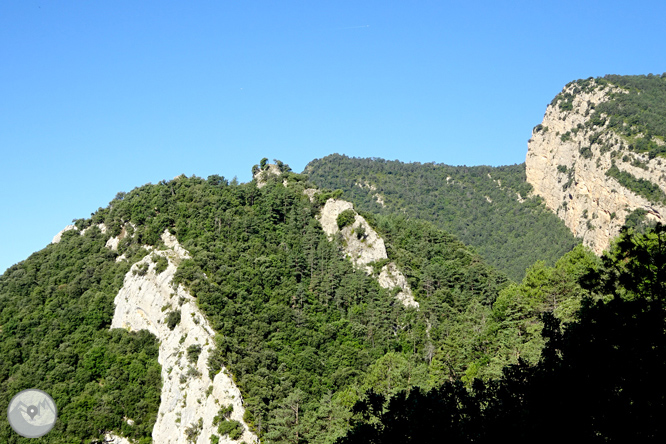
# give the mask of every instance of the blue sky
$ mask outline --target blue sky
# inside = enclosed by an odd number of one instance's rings
[[[335,152],[354,156],[466,165],[523,163],[532,127],[541,121],[546,105],[571,80],[609,74],[659,74],[666,71],[666,41],[663,37],[666,2],[574,1],[543,2],[499,1],[456,2],[328,1],[51,1],[0,1],[0,139],[1,161],[0,272],[45,246],[62,227],[107,205],[117,192],[182,174],[205,177],[212,174],[249,181],[251,166],[264,157],[281,159],[299,173],[309,161]]]

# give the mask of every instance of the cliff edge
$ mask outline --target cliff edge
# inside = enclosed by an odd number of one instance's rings
[[[661,157],[635,149],[637,140],[649,138],[650,143],[663,146],[663,138],[639,132],[641,126],[598,110],[599,106],[622,94],[628,94],[630,90],[602,79],[589,79],[568,84],[547,108],[542,122],[533,129],[526,158],[526,176],[536,195],[543,197],[547,207],[559,216],[575,236],[582,238],[584,244],[600,255],[630,217],[641,219],[644,223],[661,222],[666,214],[666,161]]]

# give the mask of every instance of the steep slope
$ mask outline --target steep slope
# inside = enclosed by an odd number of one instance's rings
[[[257,437],[249,431],[243,420],[244,410],[242,395],[225,368],[211,379],[207,367],[208,359],[214,349],[214,332],[196,305],[196,300],[181,286],[172,286],[173,277],[180,262],[191,257],[179,244],[174,236],[166,230],[160,237],[166,249],[154,251],[133,265],[126,275],[123,284],[115,299],[115,312],[111,327],[135,331],[148,330],[159,340],[159,362],[162,367],[162,388],[160,408],[152,433],[153,441],[165,444],[209,443],[212,435],[218,434],[215,418],[221,408],[232,406],[228,419],[240,424],[239,435],[234,439],[224,435],[222,442],[257,442]],[[179,322],[171,321],[175,316],[180,318]]]
[[[136,246],[123,249],[128,261],[116,261],[118,254],[105,246],[110,234],[104,234],[99,226],[89,227],[82,235],[83,227],[80,220],[77,230],[64,231],[57,241],[10,268],[0,279],[0,399],[6,406],[12,395],[23,389],[37,387],[50,393],[58,406],[58,420],[53,430],[39,441],[48,443],[77,442],[101,439],[110,431],[129,437],[136,442],[144,442],[150,437],[160,404],[161,383],[157,341],[148,331],[130,332],[123,329],[110,329],[114,311],[114,300],[132,263],[141,259],[148,251]],[[10,428],[5,415],[0,415],[0,443],[22,443]]]
[[[432,222],[438,227],[453,234],[466,243],[473,246],[491,264],[506,273],[515,280],[521,280],[527,268],[539,259],[552,264],[578,242],[562,222],[543,206],[538,199],[530,198],[531,186],[526,183],[524,165],[497,167],[480,166],[474,167],[457,167],[440,164],[405,163],[380,159],[359,159],[335,154],[310,162],[305,170],[312,181],[322,187],[343,190],[345,198],[353,203],[360,211],[378,214],[402,214]]]
[[[627,77],[607,76],[606,78],[581,80],[568,84],[547,108],[543,121],[534,128],[528,147],[526,162],[527,181],[534,187],[534,193],[543,198],[547,206],[560,217],[576,236],[582,237],[584,244],[590,247],[598,254],[605,250],[624,224],[662,222],[666,211],[666,164],[664,160],[666,128],[666,111],[663,104],[666,97],[666,78],[638,76]]]
[[[59,424],[44,442],[115,440],[143,444],[152,439],[162,443],[255,441],[331,443],[349,429],[354,402],[369,388],[387,394],[415,386],[430,387],[463,374],[468,365],[483,358],[482,337],[492,304],[507,281],[459,241],[427,224],[397,218],[360,215],[336,193],[317,189],[302,176],[284,169],[247,184],[230,183],[218,175],[205,179],[180,177],[123,193],[89,219],[79,221],[56,236],[53,243],[0,276],[0,344],[4,358],[0,363],[0,384],[5,398],[25,387],[39,387],[52,394],[61,412]],[[0,441],[14,443],[16,436],[0,417]]]

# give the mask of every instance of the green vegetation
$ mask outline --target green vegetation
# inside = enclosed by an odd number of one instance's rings
[[[165,319],[165,322],[170,330],[173,330],[175,327],[180,322],[181,318],[181,314],[180,310],[176,310],[174,311],[170,311],[167,315]]]
[[[0,404],[6,407],[13,395],[24,389],[37,387],[50,393],[58,407],[59,417],[54,429],[39,441],[47,443],[89,442],[102,439],[104,432],[112,430],[137,440],[149,439],[158,411],[161,389],[161,368],[157,361],[158,347],[155,337],[146,331],[130,333],[123,329],[109,330],[114,310],[113,300],[123,284],[124,275],[130,270],[126,261],[116,263],[117,254],[104,246],[108,237],[93,226],[82,236],[74,230],[64,233],[60,242],[49,246],[10,268],[0,278]],[[0,443],[28,442],[12,432],[4,414],[0,418]],[[134,246],[124,249],[131,262],[139,261],[147,252]],[[131,418],[135,423],[131,427],[123,418]]]
[[[156,264],[155,269],[155,273],[159,275],[160,274],[167,269],[168,265],[168,260],[163,256],[155,256],[154,255],[153,260]]]
[[[623,137],[628,148],[633,151],[648,154],[651,159],[657,156],[666,157],[666,144],[662,143],[666,140],[666,73],[659,75],[644,75],[628,76],[608,75],[601,78],[590,78],[573,82],[566,86],[573,86],[573,93],[561,93],[556,96],[551,104],[557,104],[562,111],[573,110],[573,97],[580,92],[590,92],[595,89],[604,89],[610,86],[621,88],[621,92],[612,92],[609,100],[592,107],[594,112],[584,126],[591,129],[605,127],[594,134],[595,140],[590,140],[593,145],[601,134],[612,130]],[[602,145],[602,152],[608,151],[609,147]],[[563,142],[569,136],[565,134],[561,136]]]
[[[106,235],[92,229],[83,237],[74,232],[65,235],[61,244],[45,249],[69,248],[78,253],[72,267],[85,259],[103,261],[114,285],[100,302],[86,307],[83,313],[102,309],[110,317],[113,312],[113,299],[130,265],[114,260],[121,253],[135,263],[147,253],[140,245],[161,246],[160,234],[168,229],[193,256],[179,265],[173,283],[186,285],[217,334],[215,339],[216,351],[207,364],[212,377],[225,365],[242,391],[246,408],[244,419],[262,439],[280,443],[296,440],[328,444],[348,431],[353,405],[366,388],[377,387],[387,394],[414,387],[432,388],[451,378],[458,379],[469,373],[468,366],[482,364],[494,336],[485,334],[495,299],[508,282],[505,276],[485,264],[478,255],[455,238],[427,223],[389,215],[364,215],[385,239],[389,258],[400,266],[422,307],[419,311],[407,309],[395,299],[395,292],[381,288],[375,279],[352,267],[335,242],[330,242],[316,219],[322,201],[310,202],[302,190],[314,186],[302,178],[284,186],[280,180],[269,180],[260,190],[255,183],[231,184],[218,175],[207,179],[182,177],[142,187],[125,194],[87,220],[76,221],[81,228],[104,222],[109,229]],[[113,429],[130,436],[148,436],[160,398],[158,386],[153,396],[135,403],[147,417],[132,410],[115,416]],[[58,277],[49,291],[74,291],[79,281],[69,279],[55,263],[39,270]],[[164,322],[172,330],[180,322],[181,312],[171,305],[163,306]],[[91,431],[72,429],[71,439],[91,440],[112,426],[101,426]],[[215,435],[239,436],[243,429],[227,417]],[[121,241],[118,253],[103,247],[107,239],[124,231],[132,233]],[[182,424],[190,441],[201,433],[200,423]],[[7,361],[2,382],[16,379],[14,360]],[[95,235],[95,249],[77,247],[76,242],[86,241]],[[200,351],[189,346],[186,356],[190,362],[198,360]],[[80,290],[68,295],[72,303],[80,304]],[[123,415],[138,422],[133,428],[122,422]],[[138,378],[142,394],[151,385]],[[124,331],[107,331],[103,335],[130,335]],[[320,195],[338,197],[340,192],[322,191]],[[199,376],[192,367],[183,378]],[[122,354],[122,359],[134,359],[130,351]],[[7,319],[14,319],[9,308],[4,308]],[[100,407],[94,403],[87,412],[97,412]],[[13,275],[5,274],[3,282],[12,282]],[[2,297],[19,297],[5,291]],[[6,333],[9,321],[0,324]],[[362,238],[368,234],[359,231],[354,234]],[[152,374],[159,381],[159,367]],[[17,307],[17,302],[2,307]]]
[[[583,299],[578,318],[564,328],[550,313],[543,316],[542,340],[546,345],[536,366],[523,361],[504,370],[500,379],[487,382],[476,380],[469,389],[459,381],[451,381],[429,391],[420,389],[404,390],[390,396],[370,390],[354,406],[353,429],[338,444],[372,443],[503,442],[533,443],[536,435],[546,442],[660,442],[664,440],[663,418],[666,413],[664,373],[666,369],[666,319],[664,315],[666,280],[666,230],[660,225],[651,232],[640,236],[626,230],[603,261],[603,266],[585,270],[584,264],[577,278],[591,295]]]
[[[200,354],[202,350],[201,345],[197,344],[193,344],[188,347],[186,351],[187,353],[187,358],[190,363],[196,363]]]
[[[620,87],[625,91],[621,93],[614,93],[611,100],[597,106],[596,111],[600,116],[601,112],[606,114],[609,127],[625,137],[629,142],[629,149],[638,152],[647,152],[651,158],[658,156],[666,156],[666,145],[657,141],[663,142],[666,137],[666,73],[661,75],[647,75],[627,76],[607,75],[602,80]]]
[[[226,406],[223,406],[213,420],[213,425],[218,426],[217,431],[221,436],[228,435],[230,438],[235,440],[241,437],[244,430],[242,424],[235,420],[231,420],[230,416],[233,411],[233,405]]]
[[[384,239],[389,259],[372,264],[376,272],[390,260],[401,269],[420,305],[419,310],[405,308],[395,297],[396,290],[386,290],[345,258],[337,241],[329,241],[315,217],[323,201],[311,202],[302,190],[314,186],[302,175],[285,187],[280,180],[267,180],[266,185],[230,183],[220,176],[179,178],[133,189],[76,226],[90,228],[84,237],[74,231],[64,233],[61,243],[49,246],[0,276],[0,395],[5,399],[23,388],[40,387],[51,393],[61,409],[57,432],[46,436],[54,443],[89,442],[112,430],[138,440],[149,438],[157,413],[161,385],[155,338],[146,332],[109,331],[114,298],[131,266],[149,254],[141,245],[161,246],[160,234],[169,229],[193,257],[180,263],[173,282],[188,288],[215,332],[215,349],[207,363],[211,377],[226,366],[243,394],[246,424],[265,441],[330,444],[352,430],[349,440],[359,433],[384,433],[400,406],[430,396],[460,421],[451,427],[478,426],[477,416],[457,410],[462,405],[487,413],[488,427],[478,429],[481,437],[493,430],[512,403],[510,393],[525,393],[523,413],[540,406],[518,381],[552,373],[552,337],[559,344],[588,322],[586,316],[616,293],[626,300],[649,299],[666,282],[657,261],[653,279],[631,280],[632,275],[644,276],[644,249],[654,256],[654,233],[645,238],[628,233],[603,263],[585,248],[577,245],[553,264],[540,260],[529,266],[520,283],[513,283],[450,233],[438,228],[449,217],[427,211],[462,205],[469,211],[487,196],[503,210],[514,208],[509,217],[490,210],[485,214],[508,245],[520,245],[506,223],[543,221],[553,231],[538,200],[515,205],[517,193],[529,193],[519,167],[470,169],[378,162],[383,172],[358,178],[376,183],[388,206],[406,205],[432,218],[432,222],[386,211],[361,214]],[[242,424],[231,419],[232,406],[220,406],[213,443],[225,436],[237,439],[243,434]],[[172,330],[181,321],[181,312],[173,303],[161,307],[165,324]],[[194,442],[202,431],[202,421],[198,418],[182,426],[187,439]],[[116,253],[104,246],[109,237],[125,230],[133,233],[122,240]],[[0,417],[0,441],[18,443],[5,420]],[[416,200],[408,185],[414,174],[422,174],[417,189],[429,199]],[[190,364],[200,359],[201,347],[192,344],[184,351]],[[359,205],[372,206],[373,195],[357,194]],[[535,235],[550,239],[539,225],[529,239],[538,247]],[[183,380],[201,376],[191,365]],[[443,193],[441,187],[457,187],[465,192]],[[436,178],[456,172],[450,184]],[[104,235],[94,225],[102,222],[109,228]],[[161,255],[152,256],[157,273]],[[339,196],[340,192],[323,191],[319,195]],[[389,187],[391,175],[401,187]],[[130,260],[115,263],[121,253]],[[132,418],[133,427],[122,418]]]
[[[562,221],[545,207],[538,198],[528,198],[532,187],[525,182],[525,164],[499,167],[457,167],[438,164],[405,163],[380,159],[357,159],[335,154],[311,162],[306,168],[311,180],[320,186],[344,190],[344,198],[353,202],[357,210],[378,214],[406,214],[410,217],[431,221],[439,228],[451,233],[467,244],[472,245],[492,265],[506,273],[514,280],[521,280],[527,268],[539,259],[551,264],[578,243]],[[355,185],[366,181],[377,187],[377,191]],[[382,196],[385,206],[377,202],[376,192]],[[525,200],[522,204],[518,200],[518,194]]]
[[[338,228],[341,230],[346,226],[354,224],[356,212],[351,209],[347,209],[339,214],[336,220]]]
[[[606,175],[615,179],[623,186],[629,190],[643,197],[653,203],[664,204],[666,203],[666,195],[659,186],[643,178],[637,178],[630,173],[619,170],[614,163],[606,173]]]

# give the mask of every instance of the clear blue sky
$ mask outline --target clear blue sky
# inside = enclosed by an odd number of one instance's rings
[[[299,173],[310,160],[337,152],[351,156],[474,165],[523,163],[532,127],[541,121],[546,105],[570,80],[608,74],[645,74],[666,72],[666,1],[480,1],[474,2],[408,1],[91,1],[7,0],[0,3],[0,145],[1,153],[0,272],[48,244],[56,233],[75,218],[87,217],[100,206],[104,208],[117,192],[182,174],[206,177],[214,173],[249,181],[251,166],[264,157],[281,159]]]

